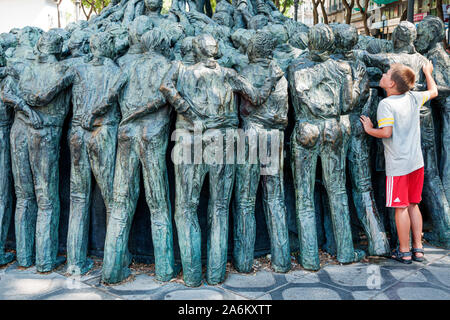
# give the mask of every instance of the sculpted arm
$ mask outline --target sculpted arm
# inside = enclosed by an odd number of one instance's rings
[[[164,96],[167,100],[175,109],[179,113],[185,113],[190,107],[189,105],[176,89],[176,85],[181,64],[180,62],[174,62],[169,70],[164,77],[162,81],[161,85],[159,89]]]
[[[24,92],[24,97],[30,106],[41,106],[46,105],[52,101],[58,93],[70,86],[73,82],[74,76],[75,74],[72,69],[69,69],[63,77],[52,87],[47,91],[40,92],[36,93]]]
[[[126,74],[122,72],[117,79],[113,86],[109,89],[107,94],[106,99],[103,100],[101,104],[93,108],[92,115],[99,116],[100,116],[106,113],[113,103],[116,101],[119,94],[124,85],[128,82],[128,78]]]
[[[241,76],[235,71],[232,69],[227,69],[227,78],[234,91],[241,94],[248,100],[253,104],[257,106],[261,105],[267,100],[278,81],[283,75],[282,71],[279,67],[275,65],[271,65],[270,75],[264,82],[263,86],[259,88],[254,87],[250,82]]]

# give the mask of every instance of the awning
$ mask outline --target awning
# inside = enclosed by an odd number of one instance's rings
[[[388,4],[399,1],[397,0],[374,0],[372,1],[379,5],[386,4]]]

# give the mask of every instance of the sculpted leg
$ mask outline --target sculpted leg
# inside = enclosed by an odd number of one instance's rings
[[[379,215],[375,202],[374,192],[372,187],[369,154],[370,153],[367,136],[357,134],[351,136],[349,146],[348,155],[350,166],[350,173],[352,184],[352,194],[358,217],[364,230],[368,240],[368,251],[369,255],[384,255],[389,253],[389,245],[384,228]]]
[[[233,252],[234,266],[238,271],[247,273],[252,271],[256,233],[255,207],[257,190],[260,177],[259,164],[251,164],[247,156],[244,164],[236,164],[236,171],[235,191],[234,222],[233,230],[234,240],[234,245]],[[253,145],[246,144],[246,151],[250,148],[257,148],[257,144]]]
[[[433,225],[433,230],[431,234],[425,235],[428,241],[450,249],[450,209],[440,177],[438,172],[436,154],[436,148],[434,140],[434,126],[430,110],[427,110],[427,113],[421,112],[421,127],[422,149],[424,160],[424,176],[423,201],[431,214]]]
[[[125,126],[119,129],[117,155],[117,164],[115,168],[114,189],[114,202],[112,206],[111,213],[107,227],[105,242],[104,257],[102,272],[102,280],[107,283],[116,283],[125,279],[129,276],[130,272],[128,268],[129,263],[128,252],[128,240],[132,222],[137,204],[139,193],[139,182],[140,178],[139,173],[139,162],[138,147],[132,133],[128,131],[129,127]]]
[[[12,186],[13,186],[12,182],[10,144],[10,126],[0,126],[0,265],[6,264],[14,260],[14,254],[4,252],[12,213]]]
[[[299,261],[303,268],[310,270],[316,270],[320,269],[320,264],[318,250],[318,244],[315,215],[314,196],[314,189],[317,161],[317,150],[313,148],[318,138],[319,134],[318,128],[311,126],[310,134],[301,130],[300,133],[294,132],[291,139],[291,163],[294,180],[294,184],[296,201],[296,219],[298,231],[300,252]],[[311,136],[313,139],[306,139]],[[304,146],[310,146],[306,149]]]
[[[175,220],[179,243],[183,272],[183,278],[186,285],[191,287],[200,286],[202,279],[201,248],[201,233],[197,214],[197,210],[201,189],[206,173],[205,164],[175,164],[176,195],[175,200],[176,204],[175,211]]]
[[[116,157],[117,139],[118,125],[105,125],[100,127],[94,128],[94,130],[91,134],[88,145],[88,150],[89,158],[93,173],[97,183],[99,186],[106,208],[106,222],[108,222],[113,202],[113,192],[114,176]]]
[[[144,185],[145,189],[147,203],[150,210],[151,225],[153,244],[155,259],[155,269],[156,279],[163,281],[167,281],[176,276],[177,272],[175,268],[173,245],[173,237],[171,211],[169,195],[169,188],[166,163],[166,153],[169,137],[169,130],[168,126],[163,126],[159,132],[150,136],[144,136],[141,142],[141,155],[143,170]]]
[[[91,177],[91,171],[86,144],[86,137],[88,134],[80,126],[74,126],[71,130],[69,139],[70,143],[71,163],[70,192],[70,214],[67,241],[67,272],[71,274],[84,274],[93,266],[92,261],[87,260],[88,239],[90,215]]]
[[[235,173],[235,164],[218,164],[216,165],[210,165],[209,175],[210,183],[210,197],[208,207],[208,213],[207,262],[206,278],[208,283],[213,285],[225,281],[228,241],[228,220],[229,206],[232,192]]]
[[[12,126],[10,138],[11,144],[12,167],[13,173],[16,198],[15,225],[16,249],[17,263],[22,267],[29,267],[34,264],[35,258],[34,247],[36,228],[37,204],[34,191],[33,176],[30,165],[28,145],[28,129],[25,123],[20,120],[16,120]]]
[[[442,123],[442,147],[441,151],[442,171],[442,181],[444,188],[446,196],[448,202],[450,202],[450,96],[445,101],[445,105],[443,109],[442,116],[443,114]]]
[[[52,270],[66,259],[62,257],[57,260],[60,205],[59,196],[59,150],[61,133],[62,129],[59,127],[45,127],[37,130],[30,127],[29,145],[30,155],[30,161],[34,179],[35,190],[38,207],[36,226],[36,267],[38,272],[47,272]]]
[[[362,252],[354,252],[352,237],[348,204],[348,199],[345,186],[345,167],[346,151],[344,147],[345,139],[344,133],[337,123],[333,121],[329,121],[325,123],[324,134],[324,141],[320,152],[322,162],[323,178],[329,199],[331,215],[335,237],[337,253],[337,260],[342,263],[349,263],[362,258]]]
[[[261,178],[263,185],[263,205],[271,243],[271,265],[276,272],[286,272],[290,270],[291,266],[289,238],[284,193],[283,170],[283,146],[284,136],[282,131],[279,131],[279,141],[280,145],[278,151],[278,171],[272,175],[263,175]]]

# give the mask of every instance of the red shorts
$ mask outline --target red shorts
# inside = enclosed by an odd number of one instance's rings
[[[412,204],[416,204],[420,203],[423,186],[424,178],[424,166],[406,175],[400,176],[386,176],[386,207],[406,207]]]

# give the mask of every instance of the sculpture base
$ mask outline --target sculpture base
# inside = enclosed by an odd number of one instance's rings
[[[66,268],[66,273],[73,275],[83,275],[85,274],[93,268],[94,264],[92,260],[88,258],[85,263],[82,267],[80,267],[76,265],[68,265]]]
[[[37,272],[42,273],[46,273],[52,271],[61,265],[66,261],[66,257],[62,256],[57,256],[55,261],[51,267],[44,267],[36,266],[36,268]]]
[[[450,239],[443,240],[439,238],[439,236],[432,232],[427,232],[425,233],[424,234],[424,239],[432,245],[446,249],[450,249]]]
[[[6,252],[0,255],[0,266],[3,265],[7,264],[15,260],[15,254],[11,252]]]

